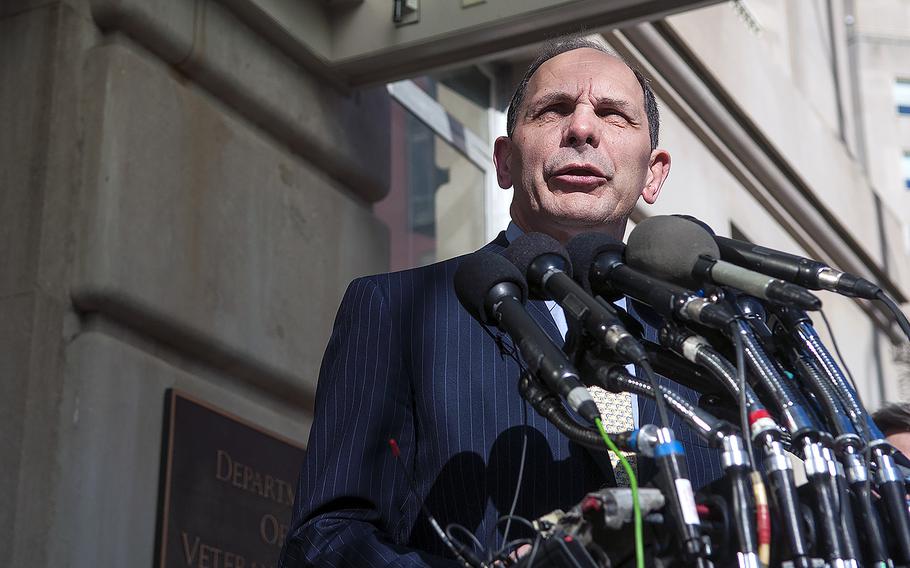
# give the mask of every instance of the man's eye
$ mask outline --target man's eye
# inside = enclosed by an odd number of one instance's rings
[[[540,114],[543,115],[551,114],[564,115],[568,114],[571,112],[570,108],[566,105],[550,105],[542,110]]]
[[[607,108],[598,110],[598,115],[602,117],[614,117],[622,119],[627,121],[627,117],[622,113],[615,109],[611,109]]]

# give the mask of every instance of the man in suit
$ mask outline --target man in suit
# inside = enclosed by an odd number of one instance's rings
[[[460,258],[421,268],[354,280],[344,296],[319,376],[315,417],[280,566],[456,566],[452,554],[428,522],[426,510],[444,527],[458,525],[451,534],[469,545],[472,535],[485,550],[502,546],[505,528],[496,520],[511,511],[530,520],[557,508],[570,508],[588,492],[614,482],[611,469],[585,449],[569,441],[526,405],[517,392],[519,365],[503,351],[508,342],[473,320],[457,301],[451,283]],[[599,230],[621,239],[627,219],[639,197],[653,204],[669,171],[670,155],[657,147],[658,116],[654,96],[643,77],[596,44],[573,38],[552,43],[531,66],[509,105],[507,135],[496,140],[493,156],[500,186],[513,188],[512,225],[485,249],[499,252],[520,232],[540,231],[564,241],[581,232]],[[686,450],[692,482],[698,487],[721,475],[717,454],[700,445],[694,435],[674,420],[673,427]],[[528,302],[529,311],[556,343],[563,344],[564,316],[550,303]],[[637,410],[641,423],[656,421],[653,403],[640,399]],[[401,455],[394,457],[387,440],[396,439]],[[673,385],[690,398],[695,394]]]

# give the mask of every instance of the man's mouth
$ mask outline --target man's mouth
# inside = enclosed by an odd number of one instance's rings
[[[554,171],[550,178],[550,182],[555,182],[562,186],[571,186],[580,189],[589,188],[601,185],[607,178],[600,169],[590,164],[568,164]]]

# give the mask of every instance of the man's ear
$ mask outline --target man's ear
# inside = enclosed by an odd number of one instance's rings
[[[658,148],[651,152],[648,173],[645,186],[642,191],[642,197],[648,204],[652,204],[656,202],[662,186],[669,173],[671,160],[669,153],[665,150]]]
[[[495,140],[494,145],[493,159],[496,171],[498,184],[501,188],[506,189],[512,187],[511,163],[512,151],[512,143],[511,139],[505,136],[500,136]]]

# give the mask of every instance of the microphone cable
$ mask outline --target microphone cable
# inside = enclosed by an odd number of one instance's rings
[[[610,448],[618,456],[629,477],[629,483],[632,488],[633,506],[635,514],[635,557],[638,568],[644,568],[644,544],[642,536],[641,519],[641,508],[638,502],[638,480],[632,476],[632,468],[618,450],[613,450],[614,446]],[[670,428],[670,417],[667,411],[667,403],[663,390],[657,382],[657,378],[647,357],[643,357],[636,362],[644,374],[654,393],[654,400],[657,404],[657,413],[662,427],[672,439],[673,432]],[[669,466],[665,469],[668,476],[668,483],[672,483],[676,473]],[[682,446],[677,446],[678,442],[670,440],[667,444],[673,444],[673,448],[682,451]],[[669,455],[662,459],[675,460],[676,456]],[[684,522],[684,514],[677,520],[682,526]],[[601,435],[606,434],[601,424]],[[685,507],[685,503],[680,503],[681,507]]]
[[[400,466],[411,491],[435,533],[463,565],[472,568],[485,568],[483,563],[465,546],[459,540],[452,538],[449,534],[450,524],[444,532],[438,522],[420,498],[417,489],[416,482],[410,474],[401,459],[401,452],[396,439],[390,436],[388,442],[392,455]],[[480,550],[484,549],[473,535],[471,535]]]
[[[800,505],[790,461],[781,449],[779,429],[765,429],[763,439],[765,459],[764,461],[771,489],[789,547],[793,565],[799,568],[810,568],[811,562],[808,546],[803,537]],[[734,343],[738,345],[737,361],[741,380],[745,381],[745,368],[746,340],[753,340],[749,326],[744,322],[736,321],[731,324],[730,331],[733,335]],[[777,391],[777,396],[772,396],[776,401],[793,400],[788,395],[789,389],[781,391],[779,381],[768,381],[770,377],[761,363],[754,361],[756,374],[765,382],[766,391]],[[788,423],[794,432],[806,429],[807,415],[803,412],[784,413]],[[752,427],[766,422],[767,411],[755,412]],[[750,354],[753,359],[761,359],[761,353],[753,350]]]
[[[534,404],[525,397],[525,393],[520,392],[525,403],[523,407],[523,424],[524,428],[519,471],[514,494],[509,513],[498,520],[493,529],[494,533],[502,519],[508,519],[503,537],[503,544],[493,557],[500,556],[509,546],[508,536],[510,531],[512,519],[519,519],[524,521],[533,528],[533,524],[523,518],[515,515],[526,462],[528,437],[527,432],[528,426],[528,404]],[[482,329],[491,337],[500,350],[500,355],[511,358],[519,367],[520,385],[519,390],[521,391],[521,386],[525,380],[530,382],[532,376],[517,353],[515,346],[510,348],[506,345],[502,335],[494,334],[487,325],[481,325]],[[539,533],[532,546],[532,553],[536,554],[536,547],[539,542]],[[562,408],[561,403],[558,408]]]
[[[832,327],[823,309],[819,311],[825,325],[841,367],[849,380],[857,405],[862,412],[868,415],[856,384],[854,377],[841,352]],[[861,420],[859,425],[866,439],[867,463],[870,457],[868,446],[868,442],[872,440],[873,433],[871,431],[868,420]],[[839,392],[835,389],[835,393]]]
[[[758,553],[761,565],[767,567],[770,563],[770,548],[771,534],[770,511],[766,488],[760,472],[753,470],[751,474],[754,497],[756,508],[756,517],[758,548]]]
[[[599,416],[594,420],[601,438],[611,452],[616,455],[629,478],[633,502],[633,521],[635,540],[636,568],[644,568],[643,526],[640,506],[638,480],[633,469],[622,453],[609,437]],[[515,347],[509,348],[503,339],[503,335],[493,333],[486,324],[482,328],[491,337],[499,348],[501,356],[512,358],[519,367],[522,379],[530,379],[531,375],[519,356]],[[583,429],[563,412],[542,413],[538,410],[541,414],[556,425],[559,430],[571,438],[571,434],[576,434]],[[514,515],[526,458],[527,436],[525,432],[518,483],[509,514],[499,519],[507,519],[507,523],[512,519],[521,519],[534,526],[525,519]],[[530,549],[527,567],[532,566],[539,550],[541,537],[539,531]],[[497,552],[498,556],[508,545],[507,537],[510,525],[508,523],[504,535],[504,546]],[[534,384],[532,380],[521,380],[520,391]],[[525,402],[534,406],[534,402],[528,398],[528,393],[521,392]],[[454,546],[450,542],[446,541],[457,557],[461,558]],[[527,406],[524,406],[524,419],[527,426]],[[557,410],[563,409],[561,402],[557,401]],[[576,442],[586,444],[576,438]]]
[[[523,409],[523,436],[522,447],[518,477],[516,483],[515,491],[509,512],[506,516],[508,518],[503,536],[503,541],[504,545],[509,542],[508,537],[511,526],[511,521],[514,515],[516,509],[521,487],[526,460],[526,456],[528,440],[527,429],[528,431],[528,403],[526,400]],[[494,532],[498,525],[498,521],[494,528]]]
[[[759,560],[762,566],[768,566],[770,562],[770,511],[767,496],[767,492],[761,475],[756,468],[757,464],[753,447],[751,431],[749,427],[749,417],[747,395],[747,385],[745,373],[745,351],[742,339],[736,326],[732,326],[736,356],[736,377],[739,390],[738,394],[739,410],[742,431],[752,468],[750,476],[755,507],[755,518],[757,545]],[[718,354],[717,359],[722,360]]]
[[[745,373],[745,352],[742,337],[738,331],[738,326],[734,325],[731,330],[734,340],[736,355],[736,365],[737,381],[739,389],[738,394],[741,426],[747,449],[753,468],[757,464],[754,453],[751,432],[749,425],[748,403],[746,394],[747,390],[747,385]]]
[[[512,558],[511,555],[516,551],[514,547],[526,544],[533,547],[535,542],[539,538],[540,532],[533,522],[521,516],[511,513],[498,518],[495,525],[498,528],[505,520],[509,526],[513,520],[518,521],[528,527],[535,535],[535,539],[527,538],[519,538],[504,542],[502,547],[495,554],[492,559],[493,562],[499,561],[506,565],[516,562],[521,557]]]
[[[907,337],[910,340],[910,322],[894,300],[887,295],[883,290],[879,289],[875,296],[886,305],[895,317],[899,326]]]
[[[630,464],[622,453],[613,442],[606,431],[600,417],[595,419],[595,424],[605,444],[618,458],[624,470],[629,478],[633,504],[633,519],[635,546],[636,568],[644,568],[643,525],[639,497],[639,489],[637,477]]]
[[[457,523],[451,523],[445,527],[445,534],[452,542],[456,544],[461,554],[472,567],[478,566],[474,562],[479,563],[480,568],[486,568],[487,564],[475,556],[468,548],[461,539],[457,538],[454,534],[456,528],[467,536],[477,550],[481,551],[485,550],[483,546],[474,534],[470,532],[467,528]]]
[[[645,356],[635,362],[642,370],[649,383],[654,390],[655,395],[654,397],[662,427],[669,428],[670,422],[666,400],[663,391],[658,384],[656,375],[653,370],[650,363]]]
[[[740,425],[751,465],[750,479],[755,507],[755,521],[758,557],[762,566],[770,565],[771,527],[771,518],[766,486],[761,474],[756,468],[756,461],[752,437],[752,431],[759,433],[758,426],[750,428],[750,408],[757,407],[759,414],[767,414],[746,381],[744,348],[740,334],[733,332],[736,360],[735,370],[731,374],[730,363],[712,348],[706,346],[697,350],[696,359],[719,378],[735,375],[723,381],[725,385],[730,384],[730,379],[735,382],[737,389],[735,394],[739,404]]]
[[[862,419],[859,425],[865,440],[862,453],[865,462],[863,466],[863,479],[861,483],[857,483],[857,500],[860,507],[860,515],[866,526],[881,529],[880,517],[872,502],[871,475],[869,469],[872,463],[872,433],[868,421]],[[860,409],[868,415],[856,384],[854,377],[841,352],[829,320],[824,310],[819,310],[840,365],[849,380]],[[876,568],[886,568],[891,560],[887,558],[887,548],[883,541],[881,531],[876,534],[874,530],[869,533],[871,551]],[[895,315],[901,317],[906,323],[906,318],[898,308]],[[887,298],[882,290],[877,293]]]
[[[738,403],[740,424],[748,463],[746,467],[731,467],[727,473],[732,489],[737,530],[740,536],[741,548],[738,559],[741,566],[756,562],[767,565],[770,557],[770,513],[768,508],[767,493],[761,475],[757,473],[752,437],[761,436],[769,430],[779,432],[775,423],[769,418],[766,410],[748,384],[745,377],[744,350],[737,328],[729,330],[733,335],[737,358],[737,367],[730,363],[703,338],[668,321],[658,330],[661,345],[703,368],[727,390]],[[749,418],[755,418],[756,422],[750,429]],[[732,466],[736,452],[731,452],[730,457]],[[730,449],[725,446],[725,452]]]
[[[748,476],[742,467],[733,468],[727,473],[733,489],[737,526],[743,548],[738,556],[740,565],[748,565],[751,561],[767,565],[770,558],[770,512],[768,506],[767,494],[761,474],[757,472],[752,438],[764,435],[770,430],[777,434],[779,430],[745,379],[744,349],[736,327],[730,330],[733,336],[737,355],[737,367],[730,363],[703,338],[668,321],[659,329],[659,339],[662,346],[707,370],[712,377],[722,384],[738,403],[740,422],[748,463]],[[749,421],[753,417],[757,421],[750,429]],[[749,510],[754,502],[754,511]]]

